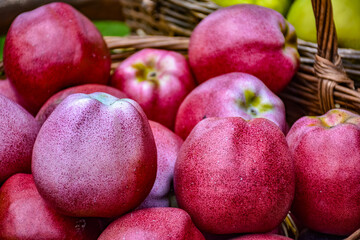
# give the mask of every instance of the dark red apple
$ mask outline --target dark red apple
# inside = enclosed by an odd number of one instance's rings
[[[100,33],[92,22],[73,7],[65,3],[56,2],[44,5],[34,10],[20,14],[13,22],[9,29],[5,40],[4,51],[4,67],[7,76],[19,93],[31,108],[31,112],[35,115],[36,113],[49,97],[60,90],[66,87],[88,83],[94,83],[107,84],[110,74],[110,67],[111,61],[109,52],[105,43]]]
[[[166,207],[164,208],[148,208],[135,211],[127,214],[112,222],[103,232],[100,236],[98,240],[112,240],[116,239],[137,240],[143,239],[160,240],[205,240],[204,236],[201,233],[196,227],[192,221],[188,213],[181,209],[177,208]]]
[[[32,115],[19,105],[8,98],[0,94],[0,161],[0,184],[2,183],[13,174],[21,172],[26,173],[30,173],[31,169],[31,159],[33,147],[36,138],[40,128],[40,124],[35,119]]]
[[[61,240],[65,239],[72,240],[86,240],[97,239],[102,230],[102,225],[99,219],[91,219],[67,217],[60,214],[50,207],[42,198],[37,191],[33,178],[31,174],[26,174],[18,173],[9,178],[0,189],[0,239],[6,240],[15,239],[19,240],[44,239]]]
[[[175,166],[174,177],[174,185],[176,197],[179,206],[189,213],[197,227],[202,231],[214,234],[223,234],[257,232],[268,232],[276,228],[286,216],[290,208],[294,196],[295,182],[293,161],[283,132],[272,121],[261,118],[257,118],[247,121],[239,117],[225,117],[223,118],[207,118],[199,122],[194,128],[181,147]]]
[[[157,165],[157,156],[156,147],[151,129],[147,118],[139,105],[131,99],[120,99],[105,93],[97,93],[87,94],[77,93],[69,96],[63,100],[43,124],[34,145],[32,163],[32,171],[36,185],[41,195],[52,207],[66,215],[81,217],[117,217],[135,208],[143,202],[152,188],[156,177]]]
[[[110,86],[98,84],[83,84],[85,85],[81,85],[68,88],[58,92],[48,99],[38,112],[35,118],[37,120],[42,124],[59,104],[68,96],[75,93],[83,93],[88,94],[96,92],[104,92],[114,96],[118,98],[127,98],[126,94],[117,89]]]

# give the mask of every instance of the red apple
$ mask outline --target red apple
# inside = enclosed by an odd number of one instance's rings
[[[170,192],[173,180],[174,168],[177,156],[183,141],[180,137],[164,126],[159,123],[149,120],[150,126],[151,127],[157,149],[157,173],[155,182],[153,187],[151,191],[147,197],[144,201],[138,208],[161,207],[170,207]]]
[[[34,183],[32,175],[19,173],[12,176],[4,183],[0,189],[0,239],[15,239],[19,240],[40,239],[51,239],[56,240],[69,239],[77,240],[84,239],[97,239],[102,230],[102,225],[99,219],[88,219],[63,216],[47,205],[38,192]]]
[[[184,210],[177,208],[163,207],[165,208],[148,208],[135,211],[127,214],[112,222],[103,232],[98,239],[101,240],[126,239],[133,240],[143,239],[160,240],[206,240],[193,223],[189,215]]]
[[[263,81],[273,92],[278,93],[288,84],[298,68],[300,62],[297,47],[297,39],[293,26],[287,22],[281,14],[274,10],[260,6],[248,4],[239,4],[233,6],[222,8],[213,12],[198,24],[192,33],[189,46],[189,62],[197,80],[201,83],[216,76],[232,72],[245,72],[254,75]]]
[[[16,90],[12,85],[10,81],[6,78],[7,79],[0,79],[0,93],[18,104],[24,108],[29,111],[30,107],[26,105],[26,103],[19,94]]]
[[[294,123],[287,135],[287,141],[294,157],[296,178],[296,191],[292,211],[296,218],[300,222],[310,229],[323,233],[339,235],[349,235],[360,227],[360,142],[360,115],[341,109],[334,109],[321,116],[306,116],[301,118]]]
[[[206,118],[196,125],[181,147],[175,166],[174,177],[174,185],[176,197],[179,206],[189,213],[197,227],[202,231],[214,234],[223,234],[271,231],[279,225],[287,215],[294,196],[295,181],[293,165],[293,161],[283,133],[274,123],[266,119],[258,118],[247,121],[239,117],[227,117],[225,118]]]
[[[255,118],[266,118],[271,120],[279,126],[283,132],[286,132],[287,128],[284,104],[281,99],[267,88],[261,80],[251,75],[244,73],[228,73],[211,79],[197,86],[184,100],[180,106],[176,117],[175,132],[184,139],[188,136],[193,127],[204,118],[213,117],[241,117],[247,120]]]
[[[109,52],[105,43],[100,33],[91,21],[71,6],[65,3],[56,2],[44,5],[34,10],[20,14],[13,22],[10,27],[5,40],[4,51],[4,67],[7,76],[19,93],[24,98],[28,105],[32,107],[31,112],[35,115],[36,113],[49,97],[60,90],[70,86],[88,83],[94,83],[107,84],[110,74],[110,67],[111,61]]]
[[[136,102],[130,99],[120,99],[105,93],[97,93],[87,94],[77,93],[69,96],[63,100],[43,124],[34,145],[32,163],[32,170],[36,186],[44,199],[53,207],[65,215],[81,217],[116,217],[138,206],[148,195],[154,183],[157,169],[156,147],[148,120],[141,108]]]
[[[31,169],[31,157],[34,143],[40,128],[40,124],[35,119],[32,115],[19,105],[8,98],[0,94],[0,161],[0,185],[8,178],[12,175],[19,172],[30,173]]]
[[[117,67],[111,80],[111,85],[126,93],[131,98],[138,102],[143,109],[149,119],[160,123],[172,130],[173,129],[177,110],[185,96],[196,86],[187,61],[181,54],[171,51],[156,49],[143,49],[128,58]]]
[[[290,240],[292,239],[284,236],[273,234],[248,234],[250,235],[246,235],[232,239],[233,240]]]
[[[48,99],[38,112],[35,118],[37,120],[42,124],[59,104],[68,96],[75,93],[83,93],[88,94],[96,92],[104,92],[114,96],[114,97],[121,98],[127,98],[126,94],[117,89],[114,88],[106,85],[96,84],[83,84],[85,85],[81,85],[68,88],[58,92]]]

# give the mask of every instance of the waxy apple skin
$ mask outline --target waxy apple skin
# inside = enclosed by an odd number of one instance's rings
[[[83,217],[115,217],[137,207],[146,197],[149,193],[155,180],[157,168],[157,159],[155,142],[147,118],[139,105],[131,99],[119,99],[106,93],[78,94],[69,95],[52,113],[42,126],[33,148],[32,170],[35,182],[40,194],[51,206],[65,215]]]
[[[177,114],[175,126],[175,132],[184,139],[188,136],[191,131],[196,124],[205,118],[212,117],[241,117],[247,120],[255,118],[266,118],[277,124],[285,134],[287,128],[284,104],[281,99],[267,88],[261,80],[249,74],[243,73],[229,73],[212,78],[198,86],[188,94],[180,106]]]
[[[39,124],[32,115],[19,105],[6,97],[0,94],[0,161],[0,185],[8,178],[12,175],[20,172],[27,173],[31,173],[31,161],[33,146],[41,125]]]
[[[153,133],[156,146],[157,150],[157,173],[155,182],[151,191],[142,204],[137,208],[164,207],[170,207],[170,192],[172,185],[173,180],[174,168],[178,153],[182,144],[183,144],[183,140],[173,132],[161,124],[153,121],[149,120],[149,123]]]
[[[260,79],[275,93],[279,93],[290,81],[296,72],[300,62],[297,50],[297,44],[296,35],[293,27],[286,21],[282,15],[274,10],[260,6],[248,4],[241,4],[219,9],[209,15],[199,23],[192,33],[189,45],[189,63],[195,75],[196,80],[201,83],[216,76],[231,72],[245,72],[254,75]]]
[[[201,233],[196,227],[192,221],[188,213],[181,209],[168,207],[160,207],[158,208],[148,208],[134,211],[123,216],[122,216],[110,224],[103,232],[98,239],[101,240],[126,239],[133,240],[143,239],[162,240],[205,240],[204,236]]]
[[[284,236],[273,234],[250,234],[248,235],[238,237],[231,240],[290,240],[292,239]]]
[[[42,124],[59,104],[68,96],[75,93],[83,93],[88,94],[96,92],[104,92],[109,94],[120,99],[121,98],[127,98],[127,95],[119,90],[115,88],[106,85],[98,84],[83,84],[85,85],[81,85],[68,88],[58,92],[48,99],[45,103],[40,109],[36,115],[35,119],[41,123]]]
[[[295,122],[287,135],[287,141],[295,162],[296,184],[296,189],[295,196],[292,208],[292,212],[297,219],[308,228],[323,233],[339,235],[349,235],[360,227],[360,210],[359,206],[360,198],[360,116],[342,109],[334,109],[321,116],[303,117]]]
[[[85,240],[97,239],[103,229],[99,219],[95,219],[75,218],[61,215],[46,204],[40,195],[37,190],[31,174],[18,173],[9,178],[0,189],[0,239],[16,239],[20,240],[31,239],[46,239],[61,240],[65,239],[74,240]]]
[[[35,115],[48,98],[60,90],[66,87],[88,83],[92,83],[107,84],[110,76],[110,65],[111,63],[110,54],[104,41],[100,33],[91,21],[71,6],[65,3],[55,2],[40,7],[34,10],[20,14],[12,23],[7,34],[4,47],[4,65],[7,76],[19,93],[31,108],[30,112]]]
[[[184,142],[181,148],[175,165],[174,178],[174,187],[177,201],[180,207],[189,213],[197,227],[202,231],[214,234],[224,234],[254,232],[269,232],[278,226],[287,214],[294,196],[295,180],[293,162],[283,133],[276,125],[269,120],[260,118],[253,119],[248,122],[239,117],[227,117],[225,118],[208,118],[198,123]]]
[[[176,52],[158,49],[144,49],[129,57],[118,66],[112,76],[110,85],[124,92],[132,99],[139,103],[149,119],[160,123],[172,130],[174,127],[175,119],[178,108],[185,97],[196,85],[186,58],[180,54]]]

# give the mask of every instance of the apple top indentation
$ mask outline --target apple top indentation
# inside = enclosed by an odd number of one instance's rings
[[[322,126],[326,128],[332,128],[337,126],[338,125],[346,123],[350,124],[354,124],[360,126],[360,117],[350,112],[340,109],[332,109],[325,114],[321,116],[318,118]]]
[[[96,92],[94,93],[88,94],[89,97],[93,99],[97,100],[103,104],[109,106],[113,104],[114,103],[120,99],[109,94],[102,92]]]
[[[131,65],[135,70],[135,75],[138,81],[141,82],[148,81],[157,84],[158,82],[158,76],[156,66],[156,62],[154,58],[149,58],[145,63],[139,62],[135,63]]]
[[[254,92],[254,91],[248,89],[244,91],[244,97],[245,101],[239,100],[238,101],[238,105],[242,108],[246,110],[248,114],[254,117],[258,116],[258,115],[271,110],[273,109],[273,105],[272,105],[268,103],[262,103],[261,101],[261,97]]]

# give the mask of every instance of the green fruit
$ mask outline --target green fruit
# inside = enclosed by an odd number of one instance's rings
[[[332,0],[333,12],[339,47],[346,48],[360,49],[360,0]],[[306,41],[316,42],[316,28],[314,15],[311,2],[310,0],[296,0],[291,7],[287,16],[287,20],[294,26],[298,37]]]
[[[283,15],[285,16],[292,2],[292,0],[211,0],[215,3],[220,6],[225,7],[237,4],[253,4],[262,6],[273,9],[279,12]]]

